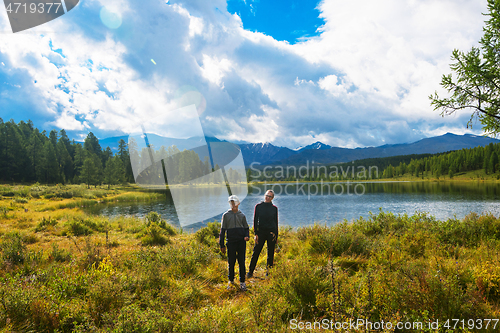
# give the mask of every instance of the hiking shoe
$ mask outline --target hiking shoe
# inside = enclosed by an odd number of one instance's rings
[[[247,291],[247,288],[245,282],[241,282],[240,285],[240,289],[243,291]]]
[[[249,278],[253,278],[253,273],[250,273],[250,272],[246,274],[246,278],[249,279]]]
[[[229,281],[226,288],[228,290],[230,290],[232,286],[233,282],[234,281]]]

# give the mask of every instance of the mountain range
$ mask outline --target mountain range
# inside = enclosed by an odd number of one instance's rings
[[[345,148],[333,147],[319,142],[303,147],[292,149],[285,147],[274,146],[270,143],[257,143],[239,144],[245,163],[248,167],[251,163],[256,162],[261,165],[302,165],[311,162],[326,164],[349,162],[355,160],[370,158],[378,158],[402,155],[421,154],[432,154],[481,146],[485,146],[491,143],[500,143],[497,139],[469,134],[459,135],[448,133],[443,135],[424,139],[411,143],[384,145],[376,147],[356,148]],[[195,147],[203,142],[203,137],[195,137],[183,140],[166,138],[152,134],[148,134],[149,143],[157,147],[163,145],[168,146],[174,144],[181,150],[185,147]],[[110,147],[115,153],[118,148],[118,143],[121,138],[128,142],[128,136],[100,139],[101,147]],[[214,137],[205,137],[206,142],[222,142]]]

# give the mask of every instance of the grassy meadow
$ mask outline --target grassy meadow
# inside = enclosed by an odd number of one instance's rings
[[[172,227],[153,211],[144,219],[129,217],[110,218],[85,214],[81,208],[106,202],[159,200],[162,193],[143,192],[134,187],[90,188],[83,186],[0,185],[0,332],[291,332],[290,320],[312,322],[326,319],[338,322],[361,319],[377,322],[427,322],[439,320],[440,328],[417,330],[429,332],[452,332],[441,325],[449,318],[465,319],[465,327],[455,331],[468,331],[467,319],[500,318],[500,220],[493,216],[472,214],[461,220],[438,221],[424,214],[398,216],[387,212],[377,212],[367,220],[345,221],[332,227],[319,224],[296,229],[281,228],[279,242],[281,250],[275,257],[275,267],[265,276],[265,249],[260,258],[254,278],[247,281],[248,292],[240,292],[236,285],[227,291],[227,258],[219,252],[217,237],[220,225],[214,222],[194,233],[188,234]],[[253,236],[247,245],[247,268],[253,245]],[[492,325],[486,331],[498,331],[500,324],[494,330]]]

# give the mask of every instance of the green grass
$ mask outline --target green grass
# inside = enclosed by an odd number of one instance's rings
[[[443,321],[449,318],[499,318],[500,312],[500,220],[493,216],[472,214],[463,219],[438,220],[425,214],[399,215],[381,211],[367,219],[339,223],[331,228],[320,224],[296,229],[281,228],[279,242],[281,250],[275,257],[275,266],[265,278],[265,254],[261,255],[254,278],[247,282],[248,290],[245,294],[235,287],[227,291],[227,258],[220,253],[217,241],[218,224],[214,223],[192,234],[181,233],[155,213],[150,213],[147,218],[119,217],[111,219],[99,216],[86,215],[78,206],[50,210],[44,209],[58,203],[78,202],[82,198],[37,198],[26,195],[27,202],[15,202],[16,195],[0,199],[0,246],[0,332],[235,332],[290,332],[290,320],[314,321],[326,318],[341,322],[360,318],[372,321]],[[253,243],[253,237],[247,245],[247,267],[249,263]],[[14,192],[25,193],[25,188],[9,187]],[[105,198],[110,198],[121,193],[111,193],[112,189]]]

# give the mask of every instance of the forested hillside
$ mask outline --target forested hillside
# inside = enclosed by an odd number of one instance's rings
[[[91,131],[87,136],[82,144],[69,139],[64,129],[59,131],[52,130],[48,134],[44,131],[40,132],[31,121],[26,122],[22,121],[17,124],[13,121],[4,122],[0,117],[0,181],[7,182],[19,182],[51,184],[62,183],[97,185],[105,184],[110,185],[135,182],[133,170],[138,174],[136,181],[145,184],[158,184],[158,180],[163,174],[163,168],[169,170],[167,181],[171,184],[177,184],[199,178],[219,169],[218,165],[211,167],[207,155],[203,162],[194,150],[185,150],[181,151],[174,145],[167,147],[154,147],[149,151],[144,146],[140,150],[137,143],[131,138],[129,147],[127,142],[121,139],[118,145],[118,151],[114,154],[110,147],[102,148],[96,136]],[[229,181],[238,182],[245,176],[238,173],[230,168],[226,173]],[[219,182],[224,181],[213,174],[204,181]],[[130,161],[134,161],[134,169]],[[151,158],[156,162],[151,164]]]
[[[41,132],[29,121],[16,123],[12,121],[4,122],[0,117],[0,182],[37,182],[46,184],[67,183],[84,183],[89,185],[133,183],[134,179],[130,156],[138,163],[137,169],[141,171],[140,181],[162,173],[162,164],[158,163],[148,168],[152,156],[143,147],[141,152],[131,139],[131,147],[122,139],[116,154],[108,147],[101,147],[97,138],[93,133],[89,133],[82,144],[69,139],[64,129],[59,131]],[[251,180],[284,180],[293,181],[297,179],[313,181],[317,180],[370,179],[392,178],[406,175],[439,178],[446,175],[451,178],[460,173],[477,170],[482,170],[484,174],[493,174],[499,171],[500,144],[489,143],[489,145],[438,154],[411,155],[359,160],[348,163],[326,165],[322,164],[308,164],[309,172],[301,172],[299,167],[273,166],[265,174],[255,169],[248,170],[247,177]],[[211,168],[207,156],[203,162],[196,153],[188,150],[181,151],[175,146],[153,150],[153,154],[160,154],[166,167],[172,172],[169,180],[171,184],[180,183],[206,175],[220,167]],[[227,170],[228,180],[236,182],[242,177],[233,170]],[[221,181],[214,178],[213,182]]]
[[[22,121],[17,124],[12,121],[4,122],[0,117],[0,180],[6,182],[72,183],[84,183],[95,185],[104,182],[108,184],[116,184],[127,181],[133,181],[127,144],[123,139],[120,143],[119,151],[115,156],[110,148],[102,149],[98,140],[93,133],[89,133],[82,144],[69,139],[64,129],[58,132],[53,130],[48,133],[35,128],[31,121],[26,122]]]
[[[458,173],[477,170],[481,170],[486,174],[495,174],[499,169],[500,144],[495,144],[491,143],[487,146],[460,150],[442,154],[434,155],[416,159],[413,159],[408,163],[395,159],[394,165],[390,164],[384,169],[380,176],[383,178],[391,178],[408,174],[418,176],[432,176],[438,179],[442,176],[448,176],[452,178]]]
[[[373,158],[353,161],[348,163],[326,164],[312,163],[302,166],[283,166],[279,165],[256,168],[252,168],[248,172],[249,179],[255,181],[292,181],[299,180],[311,181],[362,180],[394,178],[404,176],[424,177],[438,179],[444,176],[451,178],[458,174],[473,171],[479,171],[483,175],[491,175],[500,171],[499,157],[500,153],[500,144],[491,143],[485,147],[481,146],[444,153],[434,154],[406,155],[382,158]]]

